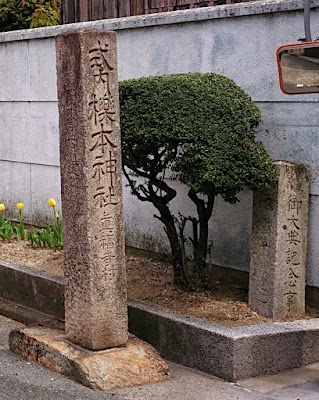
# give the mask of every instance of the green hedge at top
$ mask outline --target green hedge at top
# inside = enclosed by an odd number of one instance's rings
[[[55,25],[59,24],[60,14],[60,0],[0,0],[0,32],[3,32],[21,29],[25,29]]]
[[[3,32],[20,29],[26,29],[30,28],[30,20],[31,16],[35,9],[35,8],[21,6],[21,0],[0,0],[0,32]]]
[[[226,201],[233,202],[237,200],[236,194],[245,186],[255,189],[263,189],[276,180],[275,168],[263,145],[255,141],[256,128],[261,120],[260,113],[248,94],[229,78],[212,73],[189,73],[187,74],[168,75],[136,79],[120,82],[121,127],[123,140],[123,162],[127,167],[159,174],[168,167],[175,172],[175,177],[197,191],[206,194],[210,193],[222,195]]]

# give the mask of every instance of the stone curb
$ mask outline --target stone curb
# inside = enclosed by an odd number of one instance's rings
[[[288,370],[319,361],[319,319],[300,320],[295,322],[275,323],[234,327],[227,327],[206,321],[161,310],[156,307],[133,302],[128,303],[130,332],[154,346],[164,358],[214,375],[232,382],[250,377],[275,373]],[[63,317],[63,298],[64,284],[62,278],[54,275],[35,271],[23,266],[19,266],[4,262],[0,262],[0,297],[46,313],[56,317]]]
[[[17,265],[1,260],[0,265],[0,297],[24,306],[35,309],[41,312],[47,313],[58,318],[64,318],[64,282],[62,277],[48,273],[31,269],[22,265]]]

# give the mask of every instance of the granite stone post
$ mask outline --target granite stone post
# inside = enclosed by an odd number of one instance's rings
[[[60,35],[56,39],[59,112],[61,173],[63,224],[65,244],[64,249],[64,275],[66,284],[65,297],[65,326],[67,338],[72,342],[92,350],[98,350],[125,345],[128,338],[126,294],[126,281],[121,173],[121,150],[116,39],[115,32],[82,30]]]
[[[307,235],[309,190],[309,175],[306,167],[283,161],[276,162],[278,173],[278,183],[268,191],[254,193],[253,218],[249,291],[249,306],[254,310],[267,317],[279,320],[293,318],[302,318],[305,314],[305,302]]]
[[[9,339],[10,349],[29,360],[60,373],[96,390],[107,390],[165,381],[171,377],[169,367],[153,347],[132,335],[128,336],[124,236],[122,202],[121,167],[121,149],[116,51],[116,37],[115,32],[78,30],[56,37],[59,110],[60,124],[60,145],[63,225],[64,233],[65,325],[55,319],[37,326],[12,331]]]

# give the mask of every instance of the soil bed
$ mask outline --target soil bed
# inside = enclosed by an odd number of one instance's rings
[[[232,285],[225,285],[218,281],[212,282],[211,290],[199,293],[191,292],[185,292],[173,285],[173,270],[169,263],[145,257],[126,255],[128,286],[128,299],[153,304],[179,313],[193,316],[229,326],[235,326],[271,322],[250,309],[247,304],[248,294],[246,290]],[[0,259],[59,275],[63,275],[63,251],[59,250],[32,248],[27,241],[18,242],[14,241],[10,243],[0,240]],[[307,318],[318,318],[319,310],[307,307]]]

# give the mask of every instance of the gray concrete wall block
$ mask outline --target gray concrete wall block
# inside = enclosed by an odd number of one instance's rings
[[[5,43],[0,46],[0,57],[1,61],[0,76],[0,101],[27,101],[29,98],[30,69],[29,71],[28,45],[28,41],[20,41],[18,42],[10,43]]]
[[[18,211],[16,207],[16,202],[22,202],[26,205],[23,211],[23,215],[27,217],[32,215],[31,200],[31,167],[29,164],[4,161],[0,160],[1,178],[0,203],[4,203],[6,207],[5,217],[17,219],[18,215]]]
[[[261,139],[270,155],[275,160],[283,160],[298,164],[304,165],[309,168],[310,178],[310,193],[313,195],[319,195],[319,153],[317,149],[319,148],[319,138],[316,126],[296,126],[276,126],[266,123],[264,123],[258,139]]]
[[[51,37],[43,40],[28,41],[28,54],[30,75],[29,80],[29,101],[50,101],[57,102],[56,62],[55,39]]]
[[[133,34],[131,30],[122,30],[118,32],[119,48],[119,80],[164,74],[194,72],[215,72],[226,76],[232,79],[250,94],[253,100],[259,102],[275,101],[286,102],[318,102],[318,95],[300,95],[296,101],[296,96],[287,96],[282,93],[279,86],[276,56],[276,49],[283,44],[296,42],[303,33],[302,13],[292,13],[292,16],[284,14],[248,16],[239,19],[235,18],[228,20],[218,19],[175,25],[163,25],[135,30]],[[154,34],[156,30],[156,46],[154,46]],[[314,30],[317,23],[314,19]],[[166,52],[169,45],[170,52]],[[188,57],[183,56],[188,53]]]
[[[29,140],[30,117],[29,116],[29,103],[25,102],[0,102],[1,133],[0,160],[5,161],[27,162],[30,158],[29,154],[32,150]],[[26,151],[22,152],[20,148],[29,149]],[[1,87],[5,87],[4,82]]]
[[[48,198],[54,198],[57,203],[55,210],[62,214],[61,199],[61,187],[60,168],[52,166],[48,167],[43,165],[31,164],[31,173],[32,213],[32,220],[37,224],[43,225],[43,221],[48,221],[54,222],[54,216],[51,208],[48,204]]]
[[[310,196],[309,213],[308,239],[307,271],[307,285],[319,287],[319,270],[318,266],[319,254],[318,240],[319,234],[319,196]]]
[[[39,164],[50,166],[59,166],[59,141],[58,118],[58,111],[57,102],[0,102],[1,131],[4,133],[1,136],[2,143],[0,149],[0,160],[12,161],[24,163]]]

